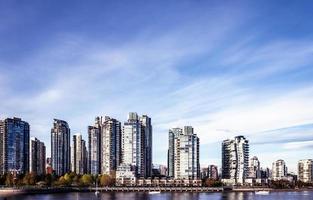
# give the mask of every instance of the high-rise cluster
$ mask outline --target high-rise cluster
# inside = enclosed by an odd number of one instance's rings
[[[224,184],[235,185],[262,185],[277,181],[296,181],[294,173],[289,173],[285,160],[279,159],[272,163],[272,168],[262,168],[257,156],[249,157],[249,141],[243,136],[237,136],[233,139],[227,139],[222,142],[222,159],[221,174],[218,173],[218,167],[213,165],[200,169],[199,139],[192,126],[185,126],[181,128],[170,128],[168,134],[168,166],[156,165],[152,168],[152,127],[151,118],[146,115],[139,116],[136,112],[130,112],[124,123],[108,116],[97,116],[93,125],[87,127],[88,141],[85,141],[80,133],[74,134],[71,139],[71,132],[68,124],[65,120],[54,119],[51,130],[51,158],[46,159],[46,148],[44,143],[35,137],[30,137],[30,125],[19,118],[8,118],[0,121],[0,175],[11,173],[15,175],[25,174],[29,172],[39,175],[47,173],[54,173],[59,176],[72,171],[77,174],[84,174],[88,173],[93,175],[104,174],[110,175],[115,174],[117,185],[135,185],[137,180],[143,184],[143,179],[148,178],[146,183],[152,182],[150,177],[169,177],[169,181],[179,180],[212,179],[207,182],[221,179]],[[298,162],[298,180],[307,183],[313,183],[313,159],[305,159]]]

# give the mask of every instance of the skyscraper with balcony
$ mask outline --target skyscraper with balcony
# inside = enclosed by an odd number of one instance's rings
[[[195,135],[192,126],[185,126],[184,129],[176,128],[169,130],[169,141],[168,160],[169,176],[178,179],[198,179],[200,176],[199,150],[199,139],[196,134]]]
[[[121,164],[121,124],[118,120],[105,116],[104,121],[101,127],[101,146],[102,150],[101,161],[101,173],[104,174],[109,174],[114,171],[116,171],[117,167]]]
[[[30,132],[30,128],[27,122],[23,121],[19,118],[8,118],[4,120],[0,120],[0,174],[9,173],[20,174],[24,174],[29,171],[29,150]]]
[[[237,136],[233,140],[227,139],[229,140],[224,140],[222,144],[222,178],[225,183],[235,185],[243,185],[248,175],[249,157],[249,145],[248,140],[246,140],[244,136]]]
[[[43,142],[34,137],[32,137],[30,141],[30,173],[33,173],[37,175],[41,175],[45,174],[46,170],[46,148]]]
[[[131,112],[128,116],[128,120],[124,124],[122,132],[122,143],[121,147],[122,151],[122,163],[134,166],[136,170],[136,176],[141,177],[146,177],[151,176],[152,170],[152,131],[151,118],[145,115],[139,118],[137,113]]]
[[[71,156],[70,155],[71,151],[70,146],[70,129],[67,122],[62,120],[56,119],[54,119],[53,124],[53,126],[51,130],[51,151],[52,167],[56,175],[62,175],[68,172],[70,172]]]
[[[311,159],[303,159],[298,162],[298,177],[300,181],[307,183],[312,183],[313,181],[313,160]]]
[[[72,158],[71,159],[71,171],[76,173],[77,174],[83,174],[87,173],[87,153],[86,144],[85,140],[82,139],[82,135],[80,134],[75,134],[77,135],[73,135],[72,153],[71,154]]]
[[[88,126],[88,173],[93,174],[91,175],[96,175],[101,173],[101,131],[102,121],[102,117],[96,117],[94,126]]]

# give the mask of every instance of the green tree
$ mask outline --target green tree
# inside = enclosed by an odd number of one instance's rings
[[[71,185],[73,180],[72,181],[73,176],[72,178],[71,174],[66,173],[64,176],[65,182],[68,184],[66,185]]]
[[[61,186],[68,186],[69,184],[66,180],[64,176],[60,176],[62,177],[59,177],[58,182],[57,180],[56,185]]]
[[[13,175],[11,173],[7,173],[9,174],[6,174],[6,178],[5,183],[6,186],[13,186],[13,182],[14,184],[13,179]]]
[[[103,174],[100,178],[100,185],[105,187],[108,186],[113,186],[115,183],[115,178],[112,177],[112,176],[104,174],[104,176]]]
[[[91,186],[93,184],[93,180],[92,176],[88,174],[84,174],[80,179],[80,185],[85,186]]]
[[[22,184],[23,183],[25,185],[35,185],[37,181],[37,177],[36,174],[32,173],[27,173],[23,178]]]

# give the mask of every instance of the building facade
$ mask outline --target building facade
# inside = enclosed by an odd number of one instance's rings
[[[152,129],[151,118],[146,115],[142,115],[139,120],[140,120],[141,126],[141,137],[143,138],[141,142],[142,161],[141,162],[143,166],[142,169],[141,174],[144,174],[144,177],[151,177],[152,175]]]
[[[183,130],[178,128],[170,129],[169,132],[169,143],[168,158],[168,162],[169,176],[178,179],[199,179],[200,177],[199,149],[199,139],[196,134],[195,135],[192,126],[185,126]]]
[[[274,162],[273,161],[272,168],[272,180],[286,180],[287,178],[287,167],[285,161],[280,159],[281,160],[278,160]]]
[[[174,162],[175,156],[174,158],[175,150],[175,146],[174,139],[180,135],[184,134],[183,133],[183,129],[181,128],[173,128],[169,130],[168,154],[168,176],[172,178],[174,178],[174,172],[175,166]]]
[[[30,173],[33,173],[38,175],[42,175],[46,173],[46,148],[43,142],[34,137],[33,136],[30,140]]]
[[[75,134],[77,135],[73,135],[72,151],[71,156],[72,156],[71,163],[71,171],[77,174],[83,174],[87,173],[87,153],[86,144],[85,140],[82,139],[82,135],[80,134]]]
[[[68,172],[70,172],[71,156],[70,157],[71,152],[70,143],[70,129],[67,122],[62,120],[56,119],[54,119],[53,126],[51,130],[51,151],[52,167],[55,174],[59,176],[64,174]]]
[[[114,171],[116,171],[117,167],[121,164],[121,159],[122,155],[121,148],[121,123],[117,120],[106,116],[102,125],[101,132],[102,133],[101,138],[101,147],[102,151],[101,160],[101,173],[104,174],[109,174]]]
[[[249,165],[248,178],[255,178],[253,179],[261,178],[261,174],[260,163],[257,157],[256,156],[252,157],[249,161]]]
[[[248,175],[249,157],[249,145],[248,140],[246,140],[244,136],[237,136],[233,140],[227,139],[229,140],[224,140],[222,144],[222,179],[225,183],[235,185],[243,185]]]
[[[101,173],[101,131],[102,121],[102,117],[96,117],[94,126],[88,126],[88,173],[93,174],[91,175],[96,175]]]
[[[30,128],[27,122],[23,121],[19,118],[8,118],[4,120],[0,120],[0,174],[10,173],[17,174],[24,174],[29,172],[29,150],[30,132]]]
[[[146,177],[151,176],[152,172],[152,131],[151,118],[145,115],[139,118],[136,112],[129,113],[127,122],[125,122],[122,131],[122,141],[121,145],[122,157],[122,163],[129,165],[135,166],[136,176],[139,177]]]
[[[219,179],[218,172],[218,167],[215,165],[209,165],[208,168],[208,178],[212,179],[217,180]]]
[[[311,159],[303,159],[305,160],[300,160],[298,163],[298,179],[303,182],[308,183],[312,183],[313,181],[313,160]]]

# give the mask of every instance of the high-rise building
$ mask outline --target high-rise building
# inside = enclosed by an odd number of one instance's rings
[[[115,119],[106,116],[102,125],[101,132],[101,146],[102,150],[101,161],[102,174],[109,174],[113,171],[116,171],[117,167],[121,164],[121,123]]]
[[[52,167],[56,175],[62,175],[68,172],[70,172],[70,165],[71,161],[70,150],[71,152],[70,145],[70,129],[67,122],[62,120],[56,119],[54,119],[53,126],[51,130],[51,151]]]
[[[224,140],[222,144],[222,178],[224,182],[236,185],[243,185],[248,175],[249,157],[249,145],[248,140],[246,140],[244,136],[238,136],[233,140]]]
[[[30,141],[30,172],[39,175],[41,175],[45,174],[46,170],[46,148],[43,142],[34,137],[32,137]]]
[[[217,180],[219,179],[218,172],[218,167],[215,165],[209,165],[208,168],[208,178],[212,179]]]
[[[260,163],[257,157],[255,156],[251,158],[250,157],[249,163],[248,178],[252,178],[256,179],[257,178],[261,178]]]
[[[91,175],[96,175],[101,173],[101,131],[102,121],[102,117],[96,117],[94,126],[89,126],[88,129],[88,173],[93,174]]]
[[[312,183],[313,181],[313,160],[311,159],[303,159],[305,160],[300,160],[298,163],[298,179],[303,182],[308,183]]]
[[[151,120],[148,116],[144,115],[139,118],[137,113],[131,112],[128,116],[128,120],[124,124],[122,132],[122,143],[121,147],[122,151],[122,163],[130,165],[135,166],[136,172],[136,176],[141,177],[146,177],[151,176],[152,168],[152,129]]]
[[[85,140],[82,139],[82,135],[81,134],[80,134],[73,135],[72,153],[71,154],[72,157],[71,162],[71,170],[77,174],[83,174],[87,173],[87,153],[86,144]]]
[[[168,164],[169,172],[168,173],[170,177],[174,177],[176,179],[196,179],[200,178],[200,174],[199,151],[199,139],[196,134],[195,135],[192,126],[185,126],[183,130],[178,128],[170,129],[169,132],[169,141],[168,160]]]
[[[141,174],[144,174],[145,177],[151,177],[152,175],[152,129],[151,118],[146,115],[142,115],[140,118],[141,128],[141,137],[144,138],[141,142],[142,142],[141,145],[142,151],[141,149],[142,154],[142,158],[141,156],[142,161],[141,162],[143,166],[142,169]]]
[[[206,168],[201,168],[200,174],[200,178],[203,179],[207,179],[208,177],[208,168],[204,167]]]
[[[0,174],[9,173],[20,174],[24,174],[29,171],[29,151],[30,129],[28,122],[23,121],[19,118],[13,118],[8,118],[4,120],[0,120]]]
[[[272,168],[272,179],[274,180],[278,180],[287,179],[287,167],[285,161],[280,159],[281,160],[278,160],[274,162],[273,161]]]
[[[175,166],[174,162],[175,156],[174,158],[175,150],[175,146],[174,139],[180,135],[183,134],[183,129],[179,128],[173,128],[169,130],[169,135],[168,152],[168,176],[172,178],[174,178],[174,170]]]

